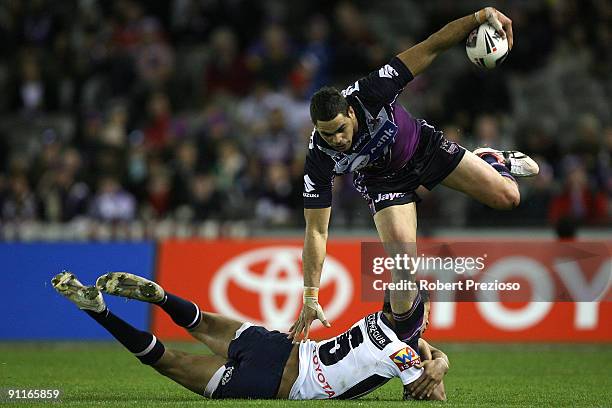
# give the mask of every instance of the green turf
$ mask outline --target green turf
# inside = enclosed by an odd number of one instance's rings
[[[329,404],[334,407],[355,406],[387,407],[403,404],[423,404],[423,402],[401,402],[401,389],[399,381],[394,380],[358,401],[207,401],[193,394],[137,362],[135,358],[115,344],[101,343],[0,343],[0,387],[45,388],[61,388],[63,393],[61,406],[147,407],[187,407],[208,404],[223,407],[251,405],[280,407],[287,405],[311,407]],[[445,380],[448,399],[446,403],[426,402],[427,406],[438,405],[450,407],[495,406],[531,406],[574,407],[579,406],[612,407],[612,345],[520,345],[440,344],[450,357],[452,368]],[[179,344],[174,347],[199,353],[202,349],[193,344]],[[16,407],[45,405],[42,403],[22,403],[10,404]]]

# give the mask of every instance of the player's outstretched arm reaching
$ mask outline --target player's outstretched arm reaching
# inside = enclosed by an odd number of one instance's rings
[[[513,42],[512,21],[502,13],[492,7],[487,7],[475,13],[453,21],[448,24],[425,40],[398,55],[398,57],[409,69],[414,76],[416,76],[425,70],[439,54],[466,38],[469,33],[479,25],[485,22],[489,22],[503,37],[508,39],[509,48],[512,48]]]
[[[319,319],[326,327],[331,327],[330,323],[327,321],[322,308],[318,301],[318,294],[323,264],[326,253],[326,246],[328,235],[328,228],[331,211],[330,207],[320,209],[305,209],[304,213],[306,225],[302,258],[304,281],[304,301],[303,308],[298,319],[290,329],[289,339],[294,337],[304,332],[304,339],[308,338],[310,326],[315,319]]]
[[[489,22],[513,45],[512,23],[510,19],[491,6],[451,22],[426,39],[400,54],[386,66],[364,78],[342,92],[327,89],[319,102],[314,101],[319,91],[311,101],[311,116],[315,129],[309,145],[304,182],[304,196],[309,202],[304,211],[306,226],[303,254],[304,304],[298,319],[290,329],[289,338],[308,338],[311,323],[317,319],[330,326],[317,299],[326,248],[331,201],[331,183],[334,175],[360,171],[362,163],[373,163],[384,159],[385,154],[376,156],[376,148],[367,144],[376,137],[370,123],[385,123],[385,118],[360,119],[359,111],[366,115],[362,101],[375,112],[394,109],[396,97],[413,77],[423,72],[440,53],[466,38],[469,33],[481,23]],[[493,162],[488,164],[471,154],[466,154],[467,160],[444,184],[463,192],[494,208],[512,208],[518,204],[518,189],[509,174],[502,177],[492,166],[504,166],[498,152],[485,152]],[[391,192],[400,199],[387,205],[383,199],[392,195],[384,194],[372,198],[370,204],[381,239],[386,246],[392,243],[414,243],[416,239],[416,210],[408,205],[416,200],[410,186],[399,186],[404,180],[398,180],[395,186],[375,186],[376,191]],[[407,291],[403,299],[392,294],[394,310],[401,314],[409,310],[416,295]],[[426,186],[440,184],[442,172],[448,174],[443,160],[430,159],[440,163],[433,174],[418,182]],[[419,140],[415,132],[411,134],[410,127],[405,125],[393,140],[400,140],[405,144],[394,151],[409,151],[406,140]],[[447,156],[442,158],[457,166],[459,155],[449,150]],[[394,174],[412,171],[406,167],[390,169]],[[378,145],[385,147],[385,143],[394,143],[378,138]],[[407,156],[394,161],[409,163]],[[386,209],[391,206],[407,207],[403,209]],[[372,190],[366,183],[363,191]],[[372,148],[365,152],[358,151],[367,147]],[[429,148],[430,153],[439,149]]]

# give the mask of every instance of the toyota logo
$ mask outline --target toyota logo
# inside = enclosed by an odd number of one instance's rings
[[[215,274],[211,283],[209,296],[213,305],[219,313],[238,320],[252,322],[257,325],[262,325],[270,329],[287,330],[295,320],[302,306],[303,280],[301,269],[302,248],[289,246],[275,246],[245,252],[225,263]],[[345,311],[353,295],[353,285],[349,273],[342,264],[329,255],[324,262],[320,289],[334,283],[335,292],[330,302],[322,305],[329,321],[333,321]],[[237,286],[242,290],[259,294],[259,304],[252,305],[253,312],[250,316],[238,310],[229,294],[229,284]],[[252,266],[264,264],[263,273],[254,272]],[[277,304],[277,297],[285,297],[283,304]],[[257,310],[261,317],[257,318]]]

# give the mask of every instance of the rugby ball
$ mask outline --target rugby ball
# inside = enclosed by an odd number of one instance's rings
[[[466,41],[466,52],[468,57],[472,63],[481,68],[492,69],[500,65],[508,57],[509,50],[507,38],[503,38],[490,23],[484,23],[472,31],[469,35]]]

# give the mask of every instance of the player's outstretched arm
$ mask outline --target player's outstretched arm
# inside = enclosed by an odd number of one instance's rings
[[[326,319],[322,309],[318,301],[318,287],[319,289],[323,264],[326,253],[326,246],[328,234],[328,228],[331,211],[331,207],[320,209],[305,209],[304,213],[306,224],[303,253],[302,255],[303,263],[304,287],[304,303],[298,319],[290,329],[289,338],[297,338],[304,332],[304,339],[308,338],[310,326],[315,319],[319,319],[326,327],[332,327]]]
[[[440,53],[451,47],[466,38],[469,33],[475,28],[484,22],[488,22],[493,25],[496,29],[505,39],[507,35],[509,47],[512,48],[513,42],[512,21],[506,16],[492,7],[487,7],[472,14],[453,21],[448,24],[425,40],[398,55],[398,57],[409,69],[414,76],[416,76],[425,70]]]

